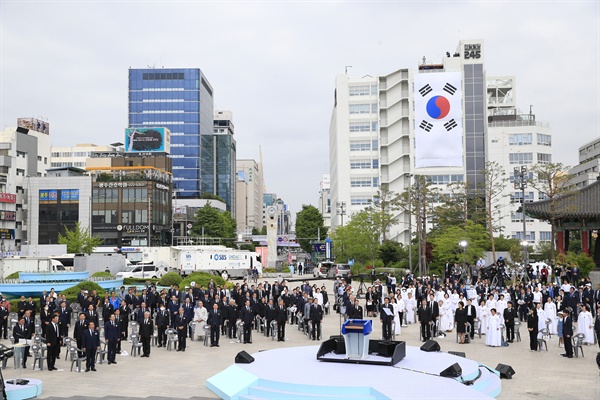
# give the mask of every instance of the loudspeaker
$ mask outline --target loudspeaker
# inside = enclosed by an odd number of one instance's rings
[[[466,358],[466,356],[465,352],[448,351],[448,354],[453,354],[451,355],[459,356],[465,358]]]
[[[378,344],[378,355],[384,357],[392,357],[397,344],[391,341],[379,341]]]
[[[441,372],[440,371],[440,376],[443,377],[455,378],[461,376],[462,372],[462,369],[458,363],[454,363],[454,364],[450,366]]]
[[[427,352],[431,352],[440,351],[441,349],[439,343],[433,340],[429,340],[423,344],[420,349],[421,350]]]
[[[256,360],[250,354],[245,351],[241,351],[236,355],[235,359],[235,363],[241,363],[248,364],[253,362]]]
[[[495,369],[500,373],[500,377],[504,379],[512,379],[512,377],[515,373],[514,369],[509,365],[502,364],[498,364]]]

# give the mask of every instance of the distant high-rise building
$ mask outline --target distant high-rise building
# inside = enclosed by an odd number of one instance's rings
[[[202,193],[211,193],[222,198],[226,204],[227,210],[231,212],[234,219],[236,215],[236,176],[237,172],[236,167],[236,142],[234,138],[234,133],[233,116],[231,111],[216,111],[214,117],[214,130],[212,134],[202,135],[201,163],[202,183]]]
[[[213,132],[213,89],[201,70],[197,68],[146,68],[142,69],[129,69],[129,127],[167,127],[171,133],[171,156],[173,160],[173,177],[174,195],[178,198],[199,198],[210,182],[204,185],[202,175],[203,168],[209,170],[212,165],[202,167],[202,135],[212,136]]]
[[[569,172],[573,177],[570,182],[579,189],[586,186],[600,178],[600,137],[585,144],[579,148],[579,164],[573,167]]]
[[[246,159],[246,160],[236,160],[237,176],[237,198],[236,217],[238,233],[244,235],[251,234],[252,228],[261,229],[263,225],[262,217],[263,213],[263,202],[264,182],[263,178],[262,165],[254,160]]]

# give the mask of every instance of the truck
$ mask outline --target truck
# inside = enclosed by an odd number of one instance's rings
[[[144,249],[143,262],[157,265],[168,264],[171,270],[177,271],[181,276],[186,276],[194,272],[207,272],[212,274],[219,275],[226,280],[230,277],[242,277],[247,276],[250,270],[256,267],[259,273],[262,274],[262,267],[260,255],[255,252],[234,249],[223,246],[172,246],[170,247],[153,247]]]
[[[9,275],[15,272],[50,272],[65,271],[65,268],[62,263],[49,257],[8,257],[0,260],[0,278],[4,279]]]

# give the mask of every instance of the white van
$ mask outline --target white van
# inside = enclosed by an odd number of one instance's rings
[[[151,264],[139,264],[126,267],[125,271],[116,273],[116,278],[139,278],[141,279],[152,278],[154,279],[159,278],[163,275],[168,272],[168,267],[165,265],[163,266]]]

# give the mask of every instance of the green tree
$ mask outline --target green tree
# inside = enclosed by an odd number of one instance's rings
[[[484,179],[483,185],[485,201],[485,222],[487,229],[488,236],[490,240],[493,260],[496,260],[496,250],[494,233],[499,231],[502,227],[500,223],[502,212],[499,200],[505,197],[504,191],[507,181],[506,174],[503,168],[496,161],[486,162],[484,170],[482,172]]]
[[[464,182],[454,182],[446,186],[447,193],[439,194],[439,201],[441,204],[434,208],[432,215],[435,227],[443,229],[457,224],[464,225],[468,219],[480,224],[485,224],[485,216],[483,210],[483,201],[478,192],[478,190],[472,189]]]
[[[362,211],[353,215],[351,221],[344,226],[340,226],[336,227],[332,234],[333,246],[335,258],[341,262],[349,259],[353,259],[364,264],[371,264],[376,257],[379,246],[379,233],[375,227],[370,212]]]
[[[323,217],[317,208],[311,205],[304,205],[303,203],[301,211],[296,213],[296,236],[299,238],[298,241],[302,249],[307,252],[310,252],[310,241],[315,238],[319,241],[324,240],[327,236],[327,230],[324,225]],[[320,237],[316,237],[320,234]]]
[[[230,213],[226,211],[222,212],[210,205],[209,201],[205,206],[197,210],[192,229],[192,235],[199,236],[203,235],[210,238],[226,238],[230,239],[235,237],[237,225],[235,219],[232,218]]]
[[[392,240],[385,240],[381,245],[378,250],[379,259],[383,262],[386,267],[392,265],[408,258],[408,253],[402,244]]]
[[[565,166],[561,163],[550,163],[548,164],[538,164],[533,166],[532,171],[535,177],[529,181],[533,187],[539,191],[549,201],[549,215],[548,220],[551,225],[551,238],[550,245],[551,261],[555,260],[555,243],[556,225],[557,221],[567,209],[559,209],[558,204],[559,197],[572,193],[572,189],[569,182],[572,177],[568,172],[570,168]]]
[[[511,247],[516,244],[520,243],[518,239],[514,238],[509,238],[502,235],[499,236],[494,238],[495,247],[496,251],[510,251]],[[496,256],[494,254],[494,260],[496,260]],[[491,251],[491,247],[487,251]]]
[[[472,263],[480,257],[486,250],[490,246],[485,227],[472,221],[467,221],[464,227],[457,225],[448,227],[442,230],[437,230],[429,237],[433,246],[433,252],[434,262],[441,266],[446,260],[462,263],[464,259],[467,263]],[[463,249],[459,244],[463,240],[467,240],[467,246]]]
[[[59,233],[58,238],[58,243],[67,245],[67,253],[74,254],[80,253],[85,254],[91,254],[94,249],[102,244],[103,240],[101,238],[91,235],[89,228],[83,228],[78,220],[73,230],[71,230],[65,226],[65,234],[63,235]]]
[[[366,208],[366,211],[370,213],[374,224],[375,224],[383,243],[387,240],[386,236],[389,231],[391,226],[398,222],[397,212],[402,209],[402,201],[401,196],[389,190],[388,185],[382,185],[379,191],[374,197],[374,201],[370,206]]]

